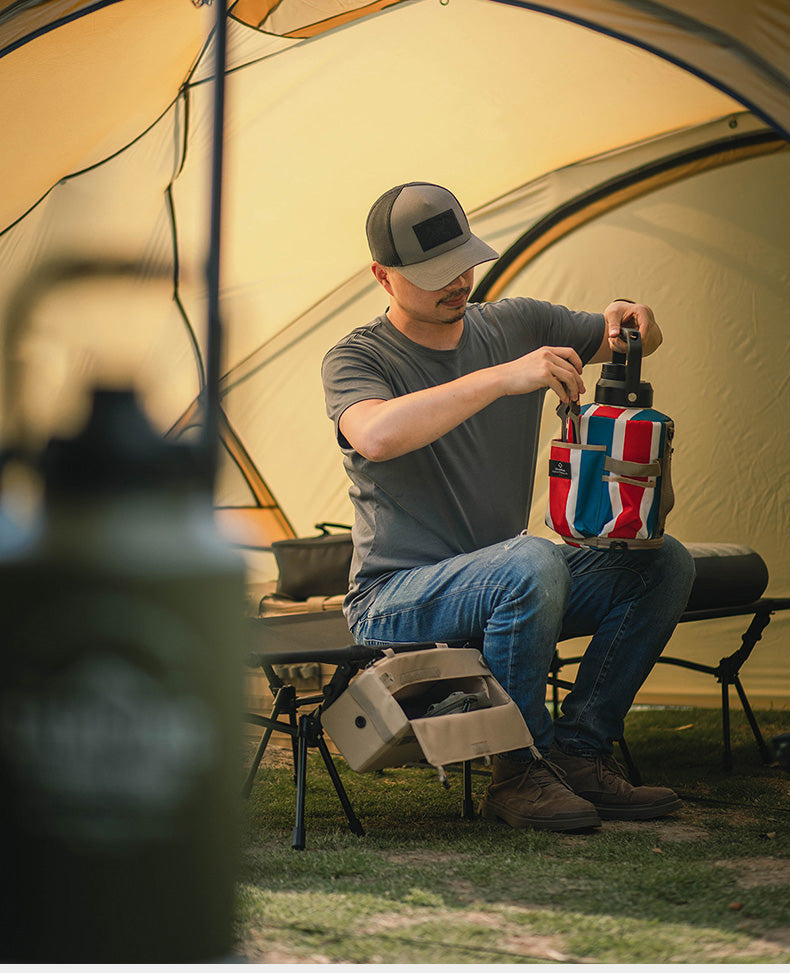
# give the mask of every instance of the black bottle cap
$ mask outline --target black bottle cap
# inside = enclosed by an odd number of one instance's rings
[[[642,350],[640,332],[635,329],[622,329],[621,336],[627,343],[628,355],[614,352],[612,362],[603,364],[600,378],[596,385],[594,398],[597,404],[609,405],[628,408],[651,408],[653,401],[653,389],[649,382],[640,381]]]
[[[198,485],[204,476],[201,451],[193,445],[169,443],[155,431],[138,402],[135,393],[129,389],[94,389],[91,411],[84,428],[71,439],[52,438],[43,452],[42,466],[46,490],[51,494],[104,493],[126,489],[162,488],[172,486]]]

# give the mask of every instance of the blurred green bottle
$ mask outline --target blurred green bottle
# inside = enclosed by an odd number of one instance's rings
[[[0,959],[21,962],[140,963],[212,962],[230,957],[237,845],[244,570],[242,560],[223,543],[214,526],[211,495],[196,450],[165,442],[151,427],[131,391],[97,389],[85,428],[72,439],[50,440],[42,459],[46,498],[41,521],[22,548],[0,559],[0,871],[5,893],[0,928]]]

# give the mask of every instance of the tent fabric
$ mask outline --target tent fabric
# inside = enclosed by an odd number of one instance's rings
[[[248,548],[251,579],[273,578],[274,559],[258,550],[277,537],[311,533],[317,521],[347,522],[352,514],[340,458],[324,408],[318,368],[324,353],[339,337],[384,309],[383,293],[369,273],[363,222],[371,201],[393,184],[423,178],[450,186],[470,213],[473,229],[501,252],[501,261],[478,270],[479,299],[520,292],[581,307],[603,307],[612,297],[632,295],[653,305],[666,335],[665,346],[645,364],[657,405],[677,422],[676,503],[668,529],[685,540],[742,542],[759,550],[771,569],[770,594],[790,591],[788,450],[775,419],[788,409],[786,321],[790,310],[790,205],[787,196],[790,118],[790,0],[732,4],[596,0],[533,4],[487,0],[402,0],[385,8],[349,0],[283,0],[279,5],[241,0],[229,5],[221,284],[224,321],[222,455],[216,497],[223,527]],[[0,108],[5,139],[0,150],[0,307],[50,258],[109,253],[137,260],[140,283],[75,281],[42,299],[26,327],[17,410],[38,437],[74,426],[90,381],[136,382],[152,420],[171,436],[195,435],[205,383],[209,204],[214,64],[211,7],[175,0],[92,3],[0,3],[0,85],[10,94]],[[790,698],[790,678],[772,671],[789,625],[777,617],[749,665],[768,698]],[[674,639],[693,640],[695,653],[722,653],[713,636],[682,631]],[[531,528],[542,529],[541,458]],[[557,430],[547,402],[541,449]]]
[[[284,4],[276,0],[237,0],[229,10],[232,16],[248,26],[281,36],[304,38],[312,37],[383,9],[403,0],[377,0],[371,3],[354,0],[334,0],[318,4],[297,0]]]
[[[535,4],[519,0],[504,0],[528,8],[538,9],[608,33],[653,52],[710,82],[761,117],[790,138],[790,111],[787,106],[790,89],[786,40],[790,26],[790,2],[718,3],[707,2],[691,3],[681,0],[658,2],[642,0],[575,0]]]

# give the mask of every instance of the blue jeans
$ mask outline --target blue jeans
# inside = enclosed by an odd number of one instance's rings
[[[693,559],[681,544],[667,535],[660,549],[608,552],[571,546],[521,534],[505,542],[432,565],[396,572],[381,588],[371,606],[352,627],[355,640],[367,644],[480,639],[491,672],[518,705],[541,753],[547,755],[554,740],[565,750],[587,756],[612,753],[612,741],[622,738],[625,718],[637,692],[655,664],[686,605],[694,577]],[[572,688],[562,703],[562,715],[553,721],[545,704],[546,682],[557,641],[578,636],[591,636]],[[515,758],[529,759],[528,751],[512,753]]]

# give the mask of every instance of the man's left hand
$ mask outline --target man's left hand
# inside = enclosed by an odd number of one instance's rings
[[[615,300],[607,306],[604,312],[606,334],[609,350],[627,354],[627,346],[620,336],[621,328],[638,329],[641,335],[643,355],[649,355],[659,347],[664,339],[651,308],[643,304],[622,300]]]

